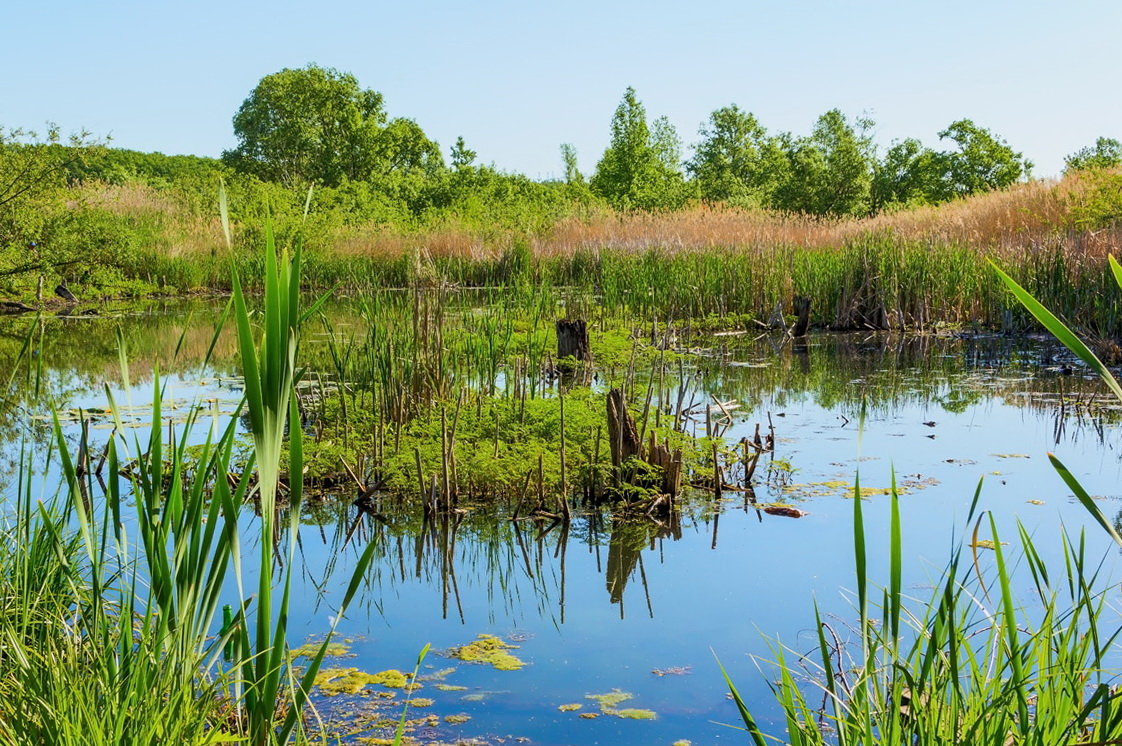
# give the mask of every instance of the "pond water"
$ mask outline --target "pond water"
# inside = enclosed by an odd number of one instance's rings
[[[861,475],[872,579],[887,579],[888,489],[894,476],[901,490],[906,589],[923,600],[957,542],[974,527],[963,525],[976,488],[983,478],[981,506],[995,514],[1002,538],[1014,545],[1017,521],[1035,537],[1045,561],[1059,558],[1059,532],[1087,530],[1089,552],[1115,565],[1117,554],[1051,468],[1045,454],[1055,452],[1114,517],[1121,507],[1118,414],[1096,381],[1075,370],[1053,341],[989,336],[903,338],[879,335],[814,335],[802,349],[774,337],[712,336],[688,365],[694,399],[734,405],[731,441],[774,427],[775,449],[760,462],[754,494],[697,492],[684,498],[676,521],[613,521],[609,508],[578,512],[569,526],[538,520],[510,521],[509,514],[481,506],[430,524],[388,497],[362,512],[347,493],[309,508],[302,529],[292,645],[325,632],[360,549],[369,538],[380,542],[376,561],[339,630],[347,654],[324,665],[366,671],[411,670],[423,645],[433,646],[421,669],[423,688],[412,696],[433,701],[412,711],[410,717],[435,716],[412,734],[421,743],[647,744],[747,742],[744,734],[725,725],[738,722],[716,661],[723,663],[766,727],[779,734],[764,674],[752,657],[771,658],[776,640],[798,652],[814,648],[813,603],[817,602],[843,636],[854,615],[847,590],[853,588],[853,482]],[[0,330],[0,355],[16,380],[48,390],[61,411],[105,407],[104,384],[143,410],[156,368],[172,375],[164,402],[205,400],[225,417],[235,410],[240,392],[231,362],[233,341],[223,337],[212,347],[215,308],[177,304],[86,319],[4,320]],[[18,386],[0,413],[5,448],[0,468],[14,469],[21,443],[48,443],[46,405]],[[323,717],[357,731],[363,722],[400,715],[400,704],[366,693],[317,698]],[[516,671],[469,663],[441,654],[482,634],[502,637],[524,665]],[[800,519],[768,514],[754,505],[782,502],[806,512]],[[124,387],[119,371],[118,338],[128,347],[130,387]],[[617,690],[633,695],[612,707],[589,697]],[[653,711],[653,719],[621,718],[610,713],[622,707]],[[30,333],[30,352],[19,358]]]

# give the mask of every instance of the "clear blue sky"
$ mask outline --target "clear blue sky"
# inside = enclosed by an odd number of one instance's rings
[[[353,73],[362,85],[384,93],[389,114],[414,118],[446,150],[460,134],[485,162],[540,178],[560,174],[559,144],[573,142],[584,170],[591,170],[606,144],[610,118],[626,86],[634,85],[650,116],[669,115],[687,146],[696,141],[698,127],[713,109],[734,102],[757,115],[768,129],[807,133],[820,113],[836,106],[849,114],[869,113],[876,121],[878,143],[913,135],[934,146],[937,132],[955,119],[967,117],[997,133],[1035,162],[1037,176],[1057,174],[1065,155],[1103,135],[1122,139],[1122,3],[1106,0],[991,2],[984,0],[699,0],[692,2],[581,0],[502,2],[379,1],[265,2],[62,0],[5,0],[0,27],[0,125],[36,128],[51,120],[67,131],[84,128],[131,149],[216,156],[234,144],[230,118],[262,75],[311,62]]]

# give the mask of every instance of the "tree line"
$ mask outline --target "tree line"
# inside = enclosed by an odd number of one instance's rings
[[[808,136],[768,131],[756,116],[734,104],[715,110],[701,127],[690,157],[684,158],[682,139],[666,117],[650,119],[634,88],[627,88],[611,120],[609,143],[588,179],[580,171],[573,145],[560,146],[567,194],[601,201],[617,209],[667,210],[695,201],[831,216],[862,216],[897,207],[939,203],[1006,186],[1030,178],[1032,163],[1000,137],[969,119],[956,120],[939,133],[939,148],[928,147],[914,137],[896,141],[881,153],[873,139],[873,122],[865,116],[850,117],[835,108],[821,115]],[[233,120],[237,146],[223,154],[223,162],[236,170],[288,185],[314,183],[334,188],[354,180],[377,184],[388,193],[400,192],[403,185],[439,179],[442,174],[488,170],[475,164],[476,154],[459,138],[445,161],[439,147],[414,120],[388,116],[382,94],[363,88],[352,75],[314,65],[266,75],[241,105]],[[1101,139],[1096,145],[1068,158],[1070,168],[1116,164],[1122,153],[1116,141]]]

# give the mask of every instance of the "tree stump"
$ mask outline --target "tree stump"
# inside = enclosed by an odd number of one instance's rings
[[[592,359],[586,322],[582,320],[559,319],[555,323],[555,327],[557,339],[557,356],[559,360],[567,357],[571,357],[580,362],[591,363]]]
[[[806,336],[809,328],[810,318],[810,298],[803,296],[795,296],[793,300],[794,309],[797,317],[795,323],[791,329],[791,336],[797,338]]]
[[[620,389],[610,389],[607,399],[607,407],[608,433],[613,467],[617,468],[630,459],[640,455],[641,449],[638,432],[633,419],[627,409],[623,393]]]

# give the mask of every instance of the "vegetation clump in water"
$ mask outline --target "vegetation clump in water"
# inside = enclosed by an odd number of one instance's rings
[[[330,696],[342,694],[357,694],[369,685],[376,685],[396,689],[405,688],[408,682],[408,676],[399,670],[392,669],[373,674],[366,673],[356,668],[331,668],[321,670],[315,677],[314,685],[323,693]]]
[[[467,644],[449,649],[447,654],[451,657],[468,662],[477,662],[490,665],[498,670],[509,671],[520,670],[526,663],[507,651],[519,647],[506,642],[497,636],[486,634],[479,634],[477,639]]]
[[[318,655],[322,647],[324,647],[322,642],[309,642],[288,651],[288,656],[290,660],[295,660],[301,658],[306,658],[311,659]],[[331,642],[327,644],[324,653],[325,657],[341,657],[350,655],[350,647],[344,644]]]
[[[633,708],[617,708],[619,704],[634,698],[633,694],[621,690],[617,688],[608,693],[586,695],[586,698],[597,702],[601,714],[627,719],[656,719],[656,713],[652,710]]]

